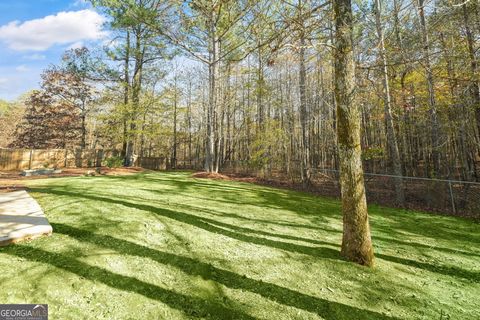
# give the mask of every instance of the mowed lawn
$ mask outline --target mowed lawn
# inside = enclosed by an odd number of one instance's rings
[[[195,179],[187,171],[116,176],[45,179],[30,181],[30,191],[42,206],[54,230],[53,236],[0,248],[0,303],[49,303],[50,319],[328,319],[480,319],[480,226],[468,220],[429,214],[371,206],[369,210],[377,264],[372,270],[344,261],[339,255],[342,225],[340,204],[337,200],[238,182]]]

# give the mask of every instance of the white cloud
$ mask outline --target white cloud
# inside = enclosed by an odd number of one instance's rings
[[[46,58],[46,56],[41,54],[36,53],[34,54],[23,56],[23,59],[35,61],[45,60]]]
[[[15,70],[19,72],[26,72],[30,70],[26,65],[20,65],[16,67]]]
[[[26,21],[22,23],[18,21],[13,21],[0,27],[0,40],[4,40],[11,49],[20,51],[27,50],[44,51],[56,44],[69,44],[85,40],[100,40],[108,34],[102,30],[102,24],[106,21],[105,17],[90,9],[85,10],[64,12],[60,12],[55,15],[50,15],[43,18]]]
[[[8,80],[7,78],[0,78],[0,86],[5,84],[9,81]]]

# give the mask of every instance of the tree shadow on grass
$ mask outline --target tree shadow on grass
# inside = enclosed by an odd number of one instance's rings
[[[179,293],[139,280],[133,277],[117,274],[96,266],[92,266],[63,254],[55,253],[27,246],[19,245],[15,245],[1,252],[37,262],[44,263],[75,274],[90,280],[99,282],[116,289],[140,294],[148,298],[162,302],[193,317],[199,317],[213,319],[256,319],[241,310],[235,310],[217,302],[190,296]]]
[[[212,191],[208,183],[203,190],[194,183],[195,188],[189,189],[187,193],[185,189],[159,190],[144,188],[140,190],[164,196],[170,194],[177,196],[182,193],[188,198],[216,204],[216,203],[230,205],[252,206],[266,209],[275,210],[275,212],[282,212],[290,216],[294,216],[293,214],[309,219],[312,224],[317,225],[320,223],[329,223],[328,218],[341,219],[341,210],[340,206],[331,200],[315,201],[304,195],[289,194],[285,191],[279,191],[259,190],[253,189],[248,191],[248,196],[242,188],[241,191],[235,190],[230,191],[226,190]]]
[[[328,201],[323,201],[321,206],[318,206],[318,198],[310,194],[296,191],[289,191],[264,187],[258,188],[254,185],[250,188],[244,183],[232,183],[228,181],[220,181],[204,179],[197,179],[189,177],[189,173],[181,172],[168,172],[143,175],[142,180],[153,182],[158,182],[175,187],[173,190],[147,190],[152,192],[166,193],[170,192],[175,193],[187,191],[194,194],[198,192],[198,188],[214,192],[218,197],[214,200],[220,202],[246,204],[275,208],[282,208],[303,215],[316,215],[320,214],[332,217],[332,213],[338,213],[339,217],[340,207],[333,199],[319,198]],[[457,230],[453,230],[444,220],[445,217],[438,217],[441,219],[434,219],[429,215],[420,215],[415,212],[411,212],[412,216],[406,216],[402,211],[402,217],[408,219],[411,223],[406,224],[402,221],[394,220],[391,222],[402,222],[395,226],[395,230],[403,230],[420,235],[436,237],[439,229],[446,237],[461,238],[464,232],[469,232],[464,228]],[[479,242],[480,240],[478,229],[480,225],[476,224],[475,230],[470,230],[469,235],[472,240]],[[238,193],[248,192],[256,195],[256,201],[245,201]],[[126,180],[136,178],[135,176],[117,176],[119,177],[108,176],[107,178],[119,179]],[[198,199],[213,200],[201,197]],[[436,228],[431,228],[433,223]]]
[[[455,243],[462,239],[467,235],[470,242],[478,243],[478,236],[480,232],[475,232],[478,228],[478,224],[471,223],[467,229],[464,227],[459,230],[452,229],[444,217],[438,221],[433,221],[431,216],[410,212],[411,216],[407,216],[404,212],[401,219],[395,219],[391,222],[396,224],[395,228],[383,226],[380,222],[374,224],[377,229],[393,235],[389,241],[401,244],[403,243],[395,238],[398,237],[398,230],[405,230],[410,233],[416,234],[421,236],[436,237],[440,231],[443,238],[452,240]],[[335,211],[339,212],[340,207],[332,203],[323,203],[320,209],[312,197],[299,192],[292,193],[285,197],[284,191],[259,190],[255,189],[252,190],[244,189],[250,192],[255,192],[264,202],[260,201],[255,205],[269,207],[277,206],[299,214],[310,214],[298,207],[299,203],[304,204],[306,203],[313,208],[308,211],[313,211],[317,214],[321,213],[321,216],[330,215]],[[398,263],[404,262],[403,264],[429,270],[433,272],[448,274],[456,269],[451,267],[432,265],[407,259],[403,259],[396,257],[391,257],[383,255],[383,259]],[[444,248],[437,246],[430,246],[418,243],[412,243],[412,245],[453,254],[461,254],[469,256],[479,256],[476,253],[463,251],[459,249]],[[242,198],[236,194],[232,195],[230,191],[222,200],[217,199],[211,200],[229,203],[243,203]],[[460,277],[470,280],[478,281],[479,273],[466,271],[457,267]],[[235,218],[244,219],[243,217],[230,214],[226,214]],[[182,181],[181,184],[186,184],[191,182]],[[330,230],[328,231],[341,232],[336,230]],[[294,240],[293,237],[285,239]],[[206,198],[200,198],[198,199],[209,200]],[[157,190],[149,190],[153,192],[157,192]],[[249,204],[253,205],[256,203],[250,202]],[[406,219],[409,223],[404,223]]]
[[[284,239],[289,240],[305,242],[320,245],[338,246],[338,244],[319,240],[295,236],[279,233],[275,233],[244,227],[239,226],[226,223],[210,218],[194,216],[200,220],[210,224],[218,226],[223,228],[232,229],[237,232],[248,233]],[[197,212],[201,212],[212,215],[212,214],[221,217],[228,217],[236,219],[241,219],[251,221],[259,221],[269,223],[272,221],[265,220],[251,219],[243,217],[239,215],[225,213],[214,210],[209,210],[199,207],[190,205],[182,204],[175,204],[175,207],[179,207],[185,210],[193,210]],[[316,228],[319,230],[339,232],[338,230],[330,229],[326,229]],[[297,225],[293,224],[289,224],[289,226],[300,227]]]
[[[223,235],[241,241],[275,248],[294,253],[299,253],[311,256],[330,259],[343,260],[337,250],[325,247],[313,247],[285,242],[277,241],[245,234],[241,233],[241,229],[233,225],[223,224],[223,226],[228,226],[231,230],[225,229],[207,222],[209,219],[196,216],[178,211],[174,211],[167,209],[115,199],[87,194],[84,191],[76,190],[76,192],[71,192],[48,188],[32,188],[31,191],[40,193],[53,194],[73,197],[82,198],[114,204],[119,204],[128,207],[154,213],[177,221],[191,225],[210,232]],[[231,231],[236,229],[240,231]]]
[[[329,242],[312,239],[294,236],[282,234],[277,234],[273,233],[244,227],[234,226],[233,225],[207,218],[200,217],[202,218],[198,218],[212,225],[215,225],[224,228],[232,229],[238,232],[247,233],[254,233],[260,235],[271,237],[281,238],[287,240],[306,242],[314,244],[321,245],[338,246],[338,244],[333,243]]]
[[[474,252],[470,252],[464,251],[460,249],[447,248],[436,245],[429,245],[417,242],[411,241],[402,241],[397,238],[393,236],[380,236],[375,234],[371,236],[375,244],[377,240],[386,244],[393,243],[403,246],[419,248],[443,252],[449,254],[455,254],[453,255],[461,254],[467,256],[476,257],[480,257],[480,255]]]
[[[111,236],[98,234],[85,230],[76,228],[63,224],[54,223],[53,226],[56,233],[60,233],[74,238],[79,241],[92,243],[115,251],[121,254],[141,257],[150,259],[159,263],[175,267],[187,274],[194,276],[199,276],[206,280],[211,280],[233,289],[240,289],[261,295],[263,297],[282,304],[318,314],[327,320],[350,319],[354,314],[357,319],[396,319],[373,311],[360,309],[355,307],[332,301],[315,297],[287,288],[273,284],[249,278],[227,270],[221,269],[195,259],[157,250],[125,240],[119,239]]]
[[[317,198],[302,192],[268,188],[252,184],[248,185],[237,182],[234,184],[229,181],[219,181],[207,179],[194,179],[180,172],[172,177],[172,173],[143,176],[143,180],[153,182],[160,183],[174,187],[174,189],[168,190],[156,190],[148,189],[147,191],[154,192],[162,194],[171,193],[178,195],[179,192],[185,192],[189,193],[189,197],[193,197],[202,200],[212,200],[223,203],[232,204],[252,205],[266,207],[273,209],[283,209],[294,212],[301,215],[316,215],[320,212],[325,215],[329,216],[339,212],[339,205],[332,200],[322,203],[321,209],[318,206]],[[198,191],[202,189],[215,194],[215,199],[198,196]],[[121,176],[112,178],[116,179],[130,179],[130,176]],[[253,198],[249,201],[245,198]],[[238,197],[241,193],[242,197]]]
[[[209,222],[210,219],[204,218],[178,211],[174,211],[143,204],[133,203],[126,201],[88,194],[83,190],[76,189],[72,192],[50,188],[32,188],[31,190],[35,192],[82,198],[109,203],[122,205],[128,207],[150,212],[184,223],[197,227],[206,231],[226,236],[241,241],[249,243],[271,247],[294,253],[298,253],[320,258],[338,260],[343,260],[340,255],[339,251],[326,247],[313,247],[285,242],[277,241],[255,236],[242,234],[242,228],[227,224],[220,223],[233,230],[230,230],[220,227]],[[440,265],[436,265],[392,256],[377,254],[377,257],[389,261],[426,270],[432,272],[446,275],[477,282],[480,281],[480,273],[476,271],[471,271],[453,266],[448,267]]]
[[[377,253],[375,256],[378,258],[388,261],[400,264],[417,268],[429,271],[435,273],[443,274],[449,276],[460,278],[478,283],[480,283],[480,271],[471,271],[460,268],[454,266],[436,265],[409,259],[404,258],[396,256],[391,256]]]
[[[417,236],[450,241],[458,243],[466,242],[480,246],[480,224],[469,220],[456,217],[440,216],[412,211],[393,209],[377,206],[373,206],[369,209],[376,215],[380,216],[384,220],[376,221],[372,221],[372,225],[389,234],[408,234],[412,236]]]
[[[321,227],[317,224],[312,225],[297,223],[293,223],[282,221],[276,221],[273,219],[268,220],[266,219],[261,219],[239,215],[239,214],[228,213],[208,208],[208,210],[202,207],[192,205],[182,204],[176,203],[175,206],[203,212],[221,217],[225,217],[253,222],[265,223],[265,224],[289,227],[323,231],[330,232],[340,233],[343,231],[335,229],[326,227]],[[164,191],[142,188],[141,190],[146,192],[157,193],[163,195],[166,193]],[[189,194],[189,198],[195,198],[201,200],[209,200],[213,202],[219,201],[216,199],[209,199],[201,197],[194,197]],[[258,203],[254,206],[264,207],[262,203]],[[227,201],[224,203],[233,203],[228,201]],[[133,196],[131,200],[135,200]],[[242,195],[238,195],[239,198]],[[243,201],[242,204],[246,204]],[[290,217],[296,217],[291,215]]]

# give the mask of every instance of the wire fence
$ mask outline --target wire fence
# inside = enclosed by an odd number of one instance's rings
[[[480,221],[480,183],[476,182],[444,179],[434,179],[422,177],[397,176],[388,174],[370,173],[364,173],[364,178],[367,198],[369,202],[388,206],[444,213],[451,215],[473,218]],[[252,170],[242,161],[230,161],[223,166],[223,172],[254,176],[275,184],[302,189],[302,184],[300,178],[300,170],[298,166],[293,167],[289,170],[270,168],[262,170]],[[341,195],[339,179],[340,172],[334,169],[326,168],[314,168],[311,172],[311,182],[307,191],[322,195],[337,197]],[[400,178],[404,198],[403,202],[399,204],[396,194]]]
[[[449,213],[455,215],[480,218],[480,183],[476,182],[418,177],[399,176],[386,174],[364,173],[365,186],[367,194],[368,200],[372,202],[389,205],[395,205],[410,208]],[[329,178],[336,189],[336,194],[340,196],[340,189],[338,181],[340,172],[337,170],[321,168],[314,170],[314,179],[321,180],[320,176],[324,176],[323,183],[324,186]],[[402,182],[403,192],[405,197],[404,202],[399,204],[396,200],[397,182],[399,178]]]

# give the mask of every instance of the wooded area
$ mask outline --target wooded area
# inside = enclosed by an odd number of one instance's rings
[[[37,109],[44,103],[43,117],[48,114],[49,133],[57,132],[61,139],[34,130],[47,125],[29,115],[32,107],[27,107],[24,129],[20,128],[12,145],[24,147],[39,147],[40,141],[45,141],[45,147],[70,145],[122,150],[125,155],[166,156],[174,163],[179,160],[206,160],[205,167],[217,172],[227,160],[242,160],[253,168],[267,171],[272,168],[288,171],[299,165],[304,169],[299,172],[307,183],[310,168],[339,168],[336,139],[337,102],[334,93],[335,30],[330,2],[318,1],[196,1],[191,5],[182,1],[94,1],[112,20],[110,27],[116,37],[103,48],[76,49],[68,52],[61,63],[46,70],[43,77],[42,91],[27,99],[27,106],[35,105]],[[480,123],[477,59],[477,41],[480,30],[479,8],[476,1],[457,3],[453,1],[413,1],[397,0],[390,2],[377,1],[353,5],[354,30],[355,86],[361,121],[361,143],[366,171],[399,175],[478,180],[479,141],[478,130]],[[57,106],[52,114],[47,110],[52,104]],[[3,122],[10,122],[8,114],[2,116]],[[61,129],[73,135],[68,137]]]
[[[201,163],[207,172],[219,172],[230,162],[241,163],[248,171],[272,177],[275,172],[298,177],[306,189],[312,184],[312,172],[322,169],[340,170],[344,217],[343,254],[351,260],[370,266],[373,256],[369,231],[363,172],[392,174],[396,205],[404,205],[406,189],[402,176],[480,181],[480,85],[478,59],[480,27],[480,4],[476,1],[434,0],[407,0],[352,2],[348,0],[323,1],[313,0],[215,0],[184,1],[170,0],[92,0],[92,5],[109,17],[110,41],[101,47],[73,49],[66,52],[61,62],[43,71],[41,89],[29,94],[17,104],[3,107],[2,123],[17,123],[14,133],[3,137],[4,146],[23,148],[69,148],[119,150],[126,166],[132,165],[135,158],[167,158],[171,168],[176,168],[178,163]]]

